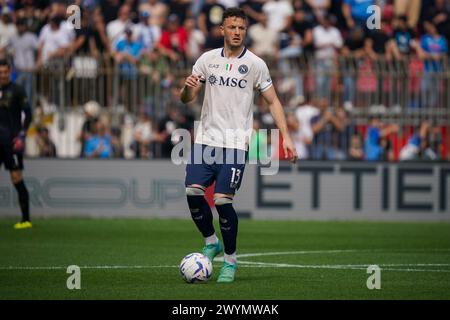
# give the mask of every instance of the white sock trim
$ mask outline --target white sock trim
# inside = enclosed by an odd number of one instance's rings
[[[216,244],[219,240],[215,233],[214,234],[208,237],[204,238],[205,240],[205,244],[207,245],[212,244]]]
[[[230,264],[235,264],[237,263],[237,259],[236,252],[234,252],[234,253],[230,255],[226,254],[224,254],[224,261]]]

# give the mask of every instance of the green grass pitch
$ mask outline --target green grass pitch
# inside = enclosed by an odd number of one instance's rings
[[[34,229],[17,231],[12,228],[14,220],[3,218],[0,222],[0,299],[219,299],[440,299],[450,299],[450,224],[441,223],[322,222],[241,220],[239,225],[238,252],[240,261],[236,282],[232,284],[216,284],[220,261],[214,262],[213,278],[207,284],[185,284],[178,273],[178,265],[185,254],[201,251],[203,242],[192,221],[186,220],[128,219],[34,219]],[[81,269],[81,290],[68,290],[66,286],[68,265],[78,265]],[[381,267],[381,290],[369,290],[366,284],[368,277],[367,266],[374,264]]]

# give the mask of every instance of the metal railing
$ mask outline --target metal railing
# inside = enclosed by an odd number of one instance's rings
[[[371,59],[340,56],[331,60],[319,60],[312,56],[303,56],[298,58],[279,60],[271,58],[264,58],[270,70],[281,101],[285,106],[296,107],[299,102],[312,100],[316,97],[325,97],[332,107],[344,106],[356,127],[366,127],[369,116],[376,114],[386,122],[399,124],[406,133],[426,119],[437,126],[448,126],[450,122],[450,65],[447,57],[437,60],[425,61],[413,56],[400,60]],[[31,76],[31,99],[34,106],[45,103],[60,114],[77,109],[87,102],[94,100],[104,107],[103,110],[111,114],[117,125],[121,125],[118,114],[130,114],[136,116],[142,107],[146,107],[154,120],[164,117],[169,106],[179,104],[177,93],[184,83],[184,78],[191,72],[192,62],[185,61],[174,64],[163,58],[153,61],[141,60],[137,66],[118,64],[109,56],[98,58],[86,56],[77,56],[53,62],[42,68],[33,72]],[[197,101],[195,109],[199,112],[201,101]],[[259,106],[261,101],[257,98],[254,103]]]

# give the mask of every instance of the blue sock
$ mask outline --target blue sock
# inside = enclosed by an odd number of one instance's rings
[[[216,205],[217,210],[219,215],[219,219],[220,227],[224,244],[224,248],[225,254],[230,255],[234,254],[236,251],[237,236],[238,228],[238,218],[236,213],[231,202],[226,204]]]
[[[212,236],[215,232],[213,224],[213,217],[211,209],[204,196],[202,195],[188,195],[187,200],[191,214],[192,218],[196,225],[199,230],[205,238]]]

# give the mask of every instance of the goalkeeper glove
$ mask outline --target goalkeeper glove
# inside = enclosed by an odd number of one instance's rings
[[[21,153],[24,151],[25,147],[25,140],[26,136],[25,132],[21,131],[13,140],[13,151],[17,153]]]

